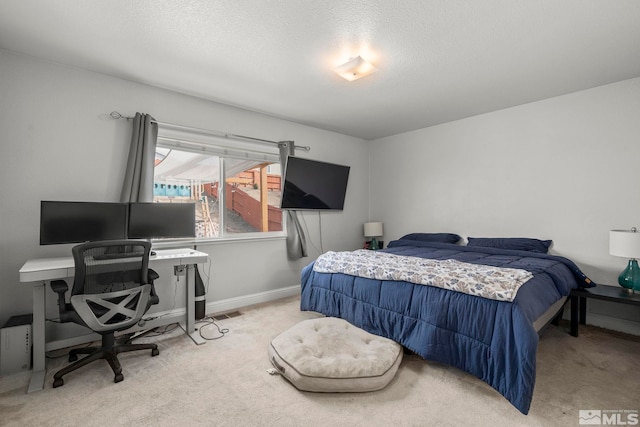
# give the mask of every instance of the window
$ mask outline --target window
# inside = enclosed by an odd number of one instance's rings
[[[154,202],[167,203],[196,202],[196,237],[201,238],[218,238],[246,236],[263,236],[268,233],[283,231],[280,203],[281,193],[281,169],[276,146],[270,154],[266,148],[234,141],[212,141],[200,134],[190,135],[183,131],[177,136],[168,136],[169,131],[160,129],[157,144],[154,174]]]

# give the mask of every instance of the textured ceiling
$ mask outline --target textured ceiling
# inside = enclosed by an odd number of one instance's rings
[[[315,0],[90,0],[0,0],[0,48],[35,56],[264,113],[305,124],[367,139],[374,139],[613,82],[640,76],[640,0]],[[333,73],[332,67],[359,53],[380,71],[350,83]]]

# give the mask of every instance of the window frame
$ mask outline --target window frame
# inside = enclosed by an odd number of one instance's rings
[[[176,129],[159,125],[156,147],[165,149],[211,155],[219,158],[219,184],[223,189],[226,181],[225,166],[225,159],[253,160],[279,164],[281,169],[281,180],[284,171],[279,154],[278,147],[267,147],[264,142],[256,141],[243,141],[222,136],[216,136],[204,131],[201,133],[196,130]],[[220,224],[219,236],[213,237],[198,237],[186,239],[155,239],[154,243],[169,245],[178,241],[182,243],[191,242],[195,244],[212,244],[243,241],[285,239],[287,235],[286,230],[286,218],[285,211],[281,211],[282,217],[282,231],[275,231],[236,233],[228,233],[224,225],[225,191],[219,191],[219,208],[218,212]]]

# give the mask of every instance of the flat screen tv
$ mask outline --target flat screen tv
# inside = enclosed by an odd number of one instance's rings
[[[40,218],[40,245],[62,244],[69,243],[80,243],[90,241],[122,239],[126,238],[127,210],[127,203],[93,202],[51,201],[41,201]]]
[[[140,203],[129,203],[128,238],[135,239],[181,238],[195,237],[195,203]]]
[[[300,210],[343,210],[350,167],[346,166],[289,156],[287,162],[284,177],[284,184],[281,202],[281,209]]]

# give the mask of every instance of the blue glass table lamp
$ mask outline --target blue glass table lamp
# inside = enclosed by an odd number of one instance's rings
[[[610,230],[610,254],[615,256],[627,258],[628,262],[627,266],[620,274],[618,278],[618,284],[630,293],[640,293],[640,268],[637,259],[640,258],[640,234],[634,226],[631,230]]]

